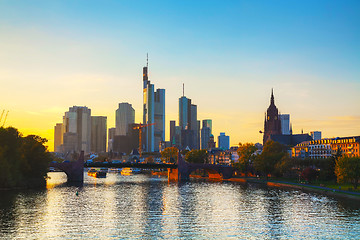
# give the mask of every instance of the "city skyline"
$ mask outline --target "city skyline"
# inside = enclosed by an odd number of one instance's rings
[[[199,106],[198,120],[213,119],[213,136],[218,136],[220,132],[226,132],[230,137],[230,146],[243,142],[262,142],[263,119],[272,87],[280,113],[290,113],[293,133],[321,131],[324,138],[360,135],[360,73],[358,67],[360,63],[359,44],[359,3],[350,1],[345,3],[327,2],[318,3],[304,2],[290,4],[284,1],[273,3],[237,3],[221,4],[215,1],[209,4],[199,3],[162,3],[162,11],[156,8],[156,4],[115,3],[102,4],[94,2],[86,6],[80,1],[76,3],[67,2],[51,3],[39,1],[39,8],[29,3],[17,4],[10,2],[0,2],[0,39],[3,43],[0,47],[0,81],[3,90],[0,96],[0,110],[9,110],[6,126],[14,126],[25,134],[37,134],[48,139],[49,150],[53,150],[54,126],[58,123],[69,106],[86,106],[91,109],[94,116],[107,116],[108,128],[115,127],[115,111],[118,103],[129,102],[135,109],[135,122],[142,122],[141,68],[145,65],[146,53],[149,52],[149,79],[159,87],[166,89],[165,140],[169,139],[169,121],[178,118],[178,99],[182,94],[181,85],[185,82],[187,94]]]

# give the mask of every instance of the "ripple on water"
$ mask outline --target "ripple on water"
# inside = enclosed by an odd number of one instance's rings
[[[82,188],[68,186],[64,183],[67,177],[62,173],[50,173],[51,177],[46,190],[12,192],[0,197],[0,239],[20,238],[33,239],[55,239],[59,238],[76,239],[96,238],[103,239],[119,239],[124,238],[141,239],[273,239],[356,239],[360,234],[360,205],[350,206],[348,202],[313,193],[266,188],[251,184],[245,185],[230,183],[217,183],[197,181],[182,184],[168,183],[166,179],[143,175],[123,176],[110,173],[106,179],[95,179],[85,175],[85,182]]]

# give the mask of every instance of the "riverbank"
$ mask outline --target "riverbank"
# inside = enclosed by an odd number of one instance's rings
[[[358,200],[360,200],[360,193],[358,192],[346,191],[340,189],[336,189],[325,187],[306,184],[297,183],[291,182],[287,182],[276,180],[269,180],[254,178],[232,178],[230,179],[224,179],[224,181],[232,182],[251,183],[261,184],[269,186],[269,187],[286,188],[298,189],[303,191],[314,192],[327,195],[329,196],[338,197],[348,198]]]

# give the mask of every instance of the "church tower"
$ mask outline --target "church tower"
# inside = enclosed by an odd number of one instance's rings
[[[271,135],[280,135],[282,134],[281,127],[281,122],[279,118],[279,115],[278,110],[274,103],[274,98],[273,91],[272,89],[270,104],[265,115],[264,128],[263,144],[264,144],[269,140]]]

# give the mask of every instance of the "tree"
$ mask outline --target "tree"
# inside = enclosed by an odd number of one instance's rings
[[[301,173],[301,178],[307,180],[305,181],[311,182],[316,179],[317,175],[318,175],[317,171],[313,168],[312,167],[308,167],[304,169]]]
[[[174,163],[178,161],[178,152],[179,150],[175,147],[167,147],[169,148],[165,148],[161,153],[162,158],[163,162],[170,163]]]
[[[276,165],[282,160],[284,156],[287,156],[287,154],[285,146],[277,142],[270,140],[269,140],[264,145],[262,153],[255,158],[254,160],[254,164],[255,170],[259,171],[260,172],[266,177],[270,174],[274,174],[276,169]]]
[[[45,179],[49,163],[52,159],[51,155],[47,150],[46,146],[44,145],[47,140],[38,136],[32,135],[23,138],[17,129],[11,127],[7,128],[0,127],[0,187],[10,188],[13,187],[33,187],[46,184]]]
[[[149,156],[145,158],[144,163],[154,163],[154,157],[153,156]]]
[[[335,169],[335,173],[337,177],[337,182],[340,183],[350,182],[354,187],[356,190],[359,183],[360,177],[360,157],[352,157],[344,156],[342,157],[341,157],[336,160]]]
[[[248,176],[249,168],[250,165],[253,161],[255,157],[255,155],[254,154],[257,149],[253,143],[244,143],[246,144],[239,143],[239,147],[237,151],[237,152],[239,156],[239,163],[235,165],[240,171],[245,173],[245,176]]]
[[[187,152],[185,156],[185,160],[188,162],[195,163],[204,163],[207,158],[208,154],[206,150],[192,150],[188,152]]]

